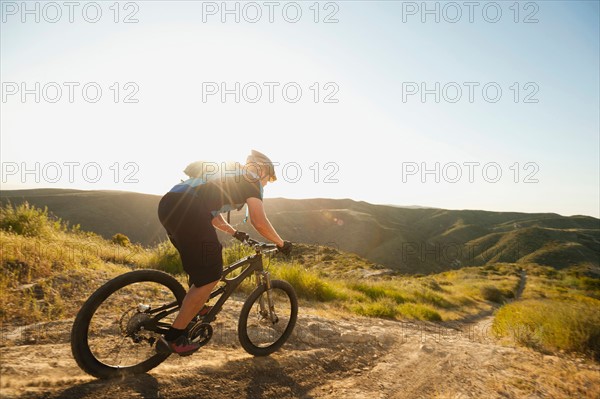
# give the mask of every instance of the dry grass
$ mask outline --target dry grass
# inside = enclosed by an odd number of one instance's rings
[[[303,299],[310,301],[332,301],[348,311],[364,316],[400,319],[411,319],[435,321],[446,320],[455,320],[489,311],[497,305],[486,296],[486,289],[493,289],[503,300],[514,296],[519,282],[519,271],[512,265],[503,265],[496,268],[484,267],[467,268],[425,277],[411,277],[391,276],[375,279],[343,279],[333,277],[331,273],[319,273],[318,269],[278,261],[273,269],[274,276],[290,281]],[[488,276],[492,271],[494,276]]]
[[[528,279],[522,302],[509,303],[499,310],[495,327],[498,334],[518,335],[523,343],[546,351],[567,350],[597,354],[600,321],[597,316],[600,305],[600,281],[580,271],[566,269],[561,271],[532,264],[514,264],[506,263],[458,269],[428,276],[412,277],[389,275],[368,278],[352,277],[376,270],[377,266],[363,260],[352,266],[355,255],[342,253],[336,250],[319,247],[320,258],[312,264],[305,246],[304,256],[290,260],[269,260],[269,269],[274,277],[287,280],[293,285],[302,301],[321,303],[341,311],[372,317],[437,321],[456,320],[483,314],[512,299],[519,285],[521,269],[527,270]],[[1,226],[0,321],[20,324],[51,320],[73,315],[90,293],[110,278],[135,268],[158,268],[179,276],[185,282],[178,254],[168,241],[149,249],[131,245],[125,237],[111,242],[91,233],[82,232],[54,219],[45,211],[23,205],[19,208],[3,208]],[[224,250],[225,263],[230,263],[248,254],[252,251],[238,245]],[[335,264],[343,270],[343,277],[335,274]],[[249,282],[242,287],[243,292],[249,291],[253,286]]]
[[[579,271],[570,269],[560,270],[530,264],[525,266],[527,273],[527,284],[523,293],[523,300],[506,305],[497,312],[494,323],[494,330],[499,335],[507,337],[521,344],[546,352],[552,353],[562,351],[583,353],[596,359],[600,359],[600,305],[598,284],[600,279],[588,276]]]

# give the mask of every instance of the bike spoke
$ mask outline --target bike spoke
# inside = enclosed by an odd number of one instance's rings
[[[89,347],[95,357],[104,364],[116,367],[128,367],[138,364],[155,355],[153,344],[159,337],[159,332],[170,326],[174,318],[175,314],[168,315],[159,322],[153,321],[155,316],[148,313],[154,309],[158,309],[174,301],[174,295],[159,284],[151,282],[141,282],[126,286],[110,295],[97,310],[91,320],[88,338]],[[154,331],[148,331],[145,327],[149,325],[154,325]]]
[[[269,310],[268,303],[267,293],[262,294],[256,302],[248,318],[247,325],[247,331],[248,337],[253,344],[258,347],[264,347],[269,346],[280,338],[286,329],[290,320],[291,314],[291,305],[288,296],[282,291],[274,288],[271,292],[271,297],[274,305],[273,309]]]
[[[124,339],[123,339],[119,345],[115,346],[113,350],[110,352],[115,352],[115,356],[112,364],[120,364],[119,357],[121,354],[121,347],[123,343]]]

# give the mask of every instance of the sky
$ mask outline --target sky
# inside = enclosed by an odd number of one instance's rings
[[[122,190],[162,195],[185,176],[182,169],[191,161],[243,161],[252,148],[267,154],[277,165],[278,181],[265,189],[265,197],[306,198],[346,198],[378,204],[427,206],[442,208],[600,216],[600,86],[599,1],[478,2],[343,1],[253,2],[146,1],[48,2],[0,1],[0,78],[2,85],[0,108],[0,151],[3,189],[54,187],[96,190]]]

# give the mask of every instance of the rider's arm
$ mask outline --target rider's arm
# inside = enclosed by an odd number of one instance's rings
[[[236,230],[223,218],[222,214],[218,214],[217,216],[212,219],[212,225],[216,228],[228,234],[232,235],[234,234]]]
[[[246,200],[248,206],[250,219],[253,226],[262,236],[271,241],[280,247],[284,245],[284,242],[272,226],[265,213],[262,200],[252,197]]]

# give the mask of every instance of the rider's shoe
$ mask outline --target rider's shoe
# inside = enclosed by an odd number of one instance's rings
[[[163,354],[170,353],[175,353],[181,356],[188,356],[192,354],[198,350],[201,346],[200,344],[190,341],[186,335],[182,335],[174,341],[167,341],[162,335],[159,339],[156,345],[156,351]]]

